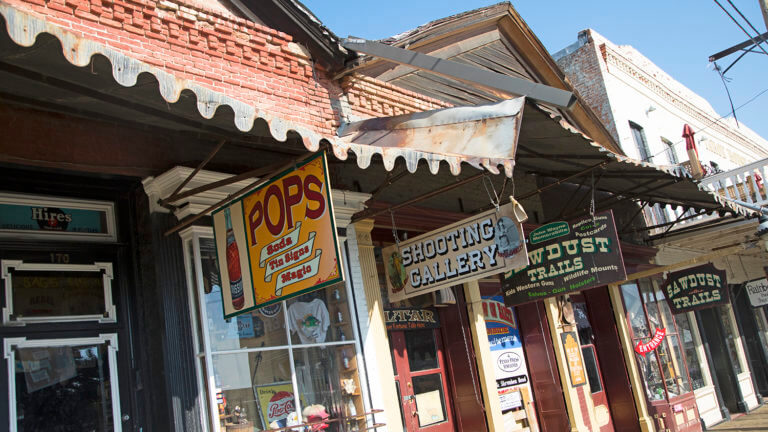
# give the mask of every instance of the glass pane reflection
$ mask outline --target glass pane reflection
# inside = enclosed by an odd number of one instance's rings
[[[17,412],[17,430],[21,432],[54,431],[68,432],[91,431],[112,431],[113,427],[110,370],[106,343],[89,345],[50,347],[18,348],[14,349],[17,362],[15,371]]]
[[[410,369],[412,372],[438,368],[437,349],[434,334],[434,330],[428,329],[426,330],[417,330],[404,332],[406,341],[406,347]]]

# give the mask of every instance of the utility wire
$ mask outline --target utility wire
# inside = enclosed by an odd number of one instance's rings
[[[768,53],[757,41],[735,18],[730,12],[726,10],[722,4],[717,0],[713,0],[728,16],[747,36],[747,37],[767,55]],[[759,36],[759,34],[761,33],[757,32]]]
[[[765,93],[768,92],[768,87],[755,95],[747,101],[742,104],[734,109],[733,108],[733,112],[737,111],[752,102]],[[731,115],[731,112],[711,122],[704,127],[698,130],[694,131],[694,135],[696,133],[702,132],[717,123]],[[655,157],[660,155],[666,152],[666,150],[663,150],[660,152],[645,158],[641,161],[648,162]],[[669,147],[674,147],[684,142],[684,138],[674,143]]]
[[[725,89],[729,102],[731,108],[731,112],[736,122],[737,128],[739,128],[739,123],[737,118],[735,112],[733,104],[733,100],[727,85],[728,80],[725,79],[724,73],[717,63],[715,61],[714,66],[716,71],[718,72]]]
[[[760,36],[761,32],[755,28],[755,27],[749,20],[739,9],[731,0],[727,0],[728,2],[733,8],[749,26],[756,33],[758,38]],[[758,42],[757,40],[750,36],[750,39],[752,39],[752,41],[757,43],[758,45],[763,42]],[[768,56],[768,52],[762,51]]]

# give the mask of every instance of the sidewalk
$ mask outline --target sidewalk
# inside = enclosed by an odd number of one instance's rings
[[[764,405],[748,414],[743,415],[736,418],[713,427],[709,430],[717,431],[740,432],[768,431],[768,405]]]

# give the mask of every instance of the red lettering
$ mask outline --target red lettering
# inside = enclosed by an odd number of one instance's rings
[[[285,195],[285,211],[288,229],[293,227],[292,207],[300,203],[302,200],[303,195],[301,178],[297,175],[293,175],[282,180],[283,188],[283,192]],[[295,188],[296,193],[292,194],[291,192],[291,188]]]
[[[264,213],[262,207],[262,202],[258,201],[251,210],[249,214],[249,227],[251,234],[251,246],[255,246],[257,244],[256,237],[256,230],[261,224],[263,220]]]
[[[323,184],[315,175],[309,175],[305,178],[304,185],[304,195],[309,201],[313,201],[317,203],[317,207],[313,209],[308,202],[306,208],[306,217],[313,219],[317,219],[323,215],[326,207],[325,201],[322,192]],[[312,189],[310,185],[316,185],[317,190]]]
[[[267,188],[264,200],[264,208],[269,209],[270,198],[274,197],[278,200],[279,217],[276,223],[273,222],[268,211],[266,213],[265,222],[269,231],[273,236],[277,236],[282,232],[285,220],[284,203],[283,196],[280,189],[276,184],[273,184]]]

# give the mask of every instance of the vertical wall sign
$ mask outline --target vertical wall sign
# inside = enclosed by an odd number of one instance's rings
[[[500,207],[498,211],[493,209],[445,227],[386,248],[382,252],[385,263],[386,279],[390,301],[394,302],[464,282],[504,272],[527,265],[527,258],[522,223],[527,218],[523,209],[515,201]]]
[[[566,356],[572,387],[577,387],[586,384],[586,373],[582,359],[580,345],[577,336],[575,332],[563,332],[560,336]]]
[[[296,169],[284,172],[242,198],[213,213],[213,225],[221,280],[224,315],[227,318],[343,281],[331,196],[331,188],[328,180],[325,153],[321,152],[315,157],[297,165]]]
[[[752,307],[760,307],[768,304],[768,280],[765,278],[745,283],[745,287],[749,298],[750,303]]]
[[[608,210],[592,216],[587,216],[571,222],[554,222],[538,228],[530,233],[528,259],[530,264],[525,268],[505,274],[502,286],[506,304],[512,306],[624,280],[626,274],[612,211]]]
[[[678,313],[715,306],[728,303],[726,287],[727,287],[726,271],[716,269],[712,263],[711,263],[670,273],[666,278],[663,288],[668,305],[673,313]]]
[[[482,305],[490,348],[495,364],[494,368],[498,394],[501,404],[502,414],[524,407],[524,403],[531,401],[533,395],[530,387],[525,356],[517,324],[513,310],[504,305],[502,295],[496,296],[483,296]]]

